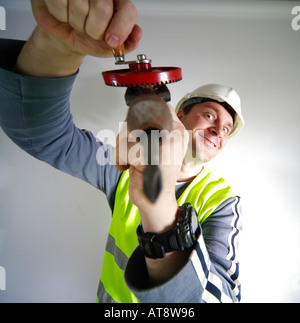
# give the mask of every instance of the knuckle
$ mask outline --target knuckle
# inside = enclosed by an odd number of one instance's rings
[[[84,16],[85,16],[88,14],[89,10],[89,2],[86,0],[72,0],[74,1],[70,1],[70,11],[77,15]]]
[[[109,20],[110,21],[113,15],[114,11],[111,1],[97,1],[95,0],[95,4],[94,6],[97,13],[97,15],[103,19]]]
[[[56,0],[48,1],[50,0],[45,0],[45,3],[47,7],[49,13],[55,17],[57,19],[62,22],[67,22],[68,20],[67,12],[68,2],[67,0]]]
[[[98,40],[103,38],[106,30],[112,18],[114,13],[114,9],[111,0],[91,0],[90,3],[90,9],[88,18],[86,26],[86,31],[89,36],[93,38]]]

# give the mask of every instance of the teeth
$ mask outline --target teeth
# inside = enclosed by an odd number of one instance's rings
[[[200,133],[197,134],[202,138],[202,140],[208,144],[214,149],[221,148],[219,147],[218,147],[212,142],[206,138]]]

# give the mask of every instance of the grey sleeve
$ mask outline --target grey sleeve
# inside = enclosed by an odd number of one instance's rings
[[[192,252],[189,260],[182,270],[171,279],[162,285],[154,288],[149,288],[149,279],[144,256],[138,247],[128,262],[125,274],[125,279],[128,286],[138,299],[143,303],[184,303],[239,302],[241,298],[239,278],[239,263],[237,259],[237,252],[238,240],[241,229],[240,208],[240,198],[236,197],[229,200],[222,204],[202,225],[201,235]]]
[[[7,136],[22,149],[34,157],[62,171],[85,181],[104,192],[112,206],[116,187],[121,173],[117,171],[112,161],[112,155],[113,147],[104,144],[96,139],[91,132],[77,128],[74,123],[70,108],[70,96],[77,74],[61,78],[44,78],[19,75],[8,70],[13,66],[13,58],[16,59],[22,47],[22,42],[1,40],[0,71],[0,126]]]

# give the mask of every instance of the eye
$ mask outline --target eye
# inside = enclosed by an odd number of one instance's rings
[[[231,127],[224,127],[224,130],[223,130],[226,135],[229,135],[231,133],[232,129]]]
[[[214,120],[214,118],[212,114],[208,113],[206,113],[206,117],[211,120]]]

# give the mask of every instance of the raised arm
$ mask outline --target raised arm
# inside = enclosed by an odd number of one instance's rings
[[[52,1],[32,0],[33,12],[38,24],[32,35],[25,45],[21,42],[1,40],[0,71],[0,125],[3,131],[21,148],[34,157],[46,162],[58,169],[84,180],[105,192],[108,197],[113,193],[110,184],[119,174],[113,166],[101,168],[96,159],[97,152],[102,146],[90,132],[79,129],[74,125],[70,107],[70,96],[79,66],[86,55],[93,55],[101,57],[112,56],[111,46],[117,45],[111,40],[118,38],[120,43],[125,42],[126,51],[129,52],[137,47],[142,34],[141,30],[136,24],[137,16],[135,7],[128,0],[90,1]],[[80,15],[84,10],[85,16],[81,18],[85,21],[84,30],[75,24],[80,18],[74,19],[74,15]],[[81,3],[81,6],[73,7],[77,3]],[[88,11],[84,4],[89,4]],[[126,16],[133,19],[125,19]],[[113,207],[113,201],[109,204]]]

